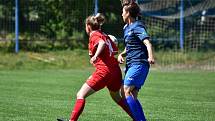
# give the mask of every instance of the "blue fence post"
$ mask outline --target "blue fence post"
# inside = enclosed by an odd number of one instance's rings
[[[19,0],[16,0],[15,3],[15,52],[18,53],[19,51]]]
[[[182,51],[184,48],[184,0],[181,0],[180,11],[180,47]]]
[[[95,16],[98,12],[98,0],[95,0],[95,4],[94,13]]]

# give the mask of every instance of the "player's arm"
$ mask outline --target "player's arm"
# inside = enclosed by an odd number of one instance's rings
[[[118,56],[118,61],[121,65],[124,61],[123,57],[125,57],[126,53],[126,47]]]
[[[97,58],[104,49],[105,47],[105,42],[103,40],[99,40],[97,47],[97,49],[94,55],[90,60],[90,63],[93,64],[96,60]]]
[[[147,48],[148,54],[149,58],[148,56],[148,61],[150,64],[154,64],[155,62],[152,48],[152,45],[148,39],[144,39],[143,43],[144,43]]]

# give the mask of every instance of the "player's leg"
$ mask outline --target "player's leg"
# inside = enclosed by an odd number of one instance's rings
[[[145,64],[141,65],[134,65],[129,68],[128,69],[125,76],[124,83],[124,94],[126,98],[126,100],[131,111],[133,116],[134,116],[135,120],[140,121],[145,121],[145,117],[143,111],[142,112],[142,107],[137,99],[138,92],[142,85],[144,84],[146,76],[147,76],[148,72],[148,65],[144,65]]]
[[[91,75],[93,76],[90,76],[86,82],[81,88],[77,94],[77,100],[74,107],[73,112],[72,112],[70,120],[73,121],[77,121],[77,120],[79,116],[83,110],[85,103],[85,98],[90,95],[99,90],[105,87],[106,83],[107,82],[103,81],[107,76],[106,72],[104,71],[97,70]]]
[[[109,92],[111,96],[111,97],[114,101],[116,103],[131,117],[133,119],[131,111],[130,111],[126,101],[124,98],[122,98],[121,94],[120,96],[120,91],[110,91],[109,89]]]
[[[122,86],[122,76],[121,72],[120,67],[114,67],[116,68],[112,68],[108,77],[106,81],[108,82],[107,85],[107,87],[109,91],[110,95],[115,102],[132,118],[132,115],[127,105],[125,100],[122,96],[121,94],[120,96],[121,91],[120,90],[122,89],[120,89]]]
[[[142,109],[141,105],[138,104],[139,100],[138,102],[137,97],[138,92],[137,91],[133,91],[135,90],[135,86],[124,86],[124,89],[126,100],[130,110],[131,110],[133,116],[135,120],[136,121],[144,121],[146,120],[143,112]],[[132,92],[136,92],[137,93],[132,93]]]
[[[70,117],[70,121],[77,121],[85,106],[85,98],[94,93],[95,91],[86,83],[84,83],[81,88],[77,94],[77,98],[72,112]],[[62,119],[56,119],[59,121],[66,121],[68,120]]]
[[[136,109],[140,110],[138,112],[140,113],[140,117],[141,116],[143,117],[141,118],[146,120],[142,106],[138,99],[136,101],[138,108]]]
[[[94,93],[95,91],[86,83],[85,82],[77,94],[77,98],[72,112],[70,117],[70,121],[77,121],[85,106],[85,98],[90,95]]]
[[[135,88],[134,88],[131,93],[132,93],[132,95],[135,100],[137,104],[138,109],[137,107],[139,114],[140,112],[141,119],[145,119],[146,121],[145,117],[142,107],[142,106],[138,99],[138,95],[139,89]]]

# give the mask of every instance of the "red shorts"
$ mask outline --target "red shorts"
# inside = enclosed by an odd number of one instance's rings
[[[86,82],[93,90],[97,91],[105,87],[106,85],[107,87],[110,91],[114,91],[114,92],[119,90],[121,86],[122,82],[122,76],[121,72],[120,67],[116,67],[109,69],[111,68],[106,67],[104,68],[99,69],[97,68],[96,70],[92,75]]]

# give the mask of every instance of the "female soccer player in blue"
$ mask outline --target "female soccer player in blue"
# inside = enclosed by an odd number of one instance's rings
[[[123,20],[126,24],[124,27],[124,38],[125,48],[123,52],[118,55],[118,61],[123,64],[124,60],[123,58],[126,54],[126,68],[122,91],[124,96],[125,96],[129,108],[132,113],[133,117],[136,121],[146,121],[141,104],[140,103],[137,98],[139,90],[143,85],[145,81],[149,71],[150,64],[154,64],[155,61],[154,58],[152,50],[152,46],[149,40],[149,37],[144,26],[142,22],[138,20],[137,19],[140,13],[140,9],[138,5],[134,2],[133,2],[123,5],[123,10],[122,14]]]

